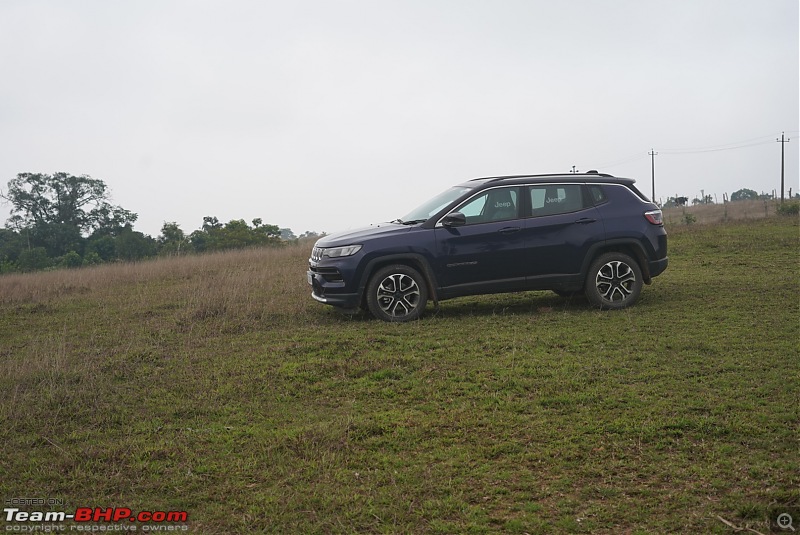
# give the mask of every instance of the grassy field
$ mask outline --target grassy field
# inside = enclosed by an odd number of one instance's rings
[[[708,223],[727,222],[733,220],[761,219],[767,217],[775,216],[780,202],[776,200],[744,200],[740,201],[706,205],[693,205],[682,207],[673,207],[663,208],[664,220],[667,225],[673,227],[677,225],[686,224],[687,220],[694,223]]]
[[[800,507],[800,273],[797,266],[800,237],[797,218],[768,217],[752,221],[670,226],[670,268],[646,288],[637,306],[617,313],[591,310],[583,299],[564,300],[546,291],[450,300],[420,321],[401,325],[342,315],[311,300],[304,276],[310,244],[278,250],[269,249],[0,278],[0,497],[58,499],[67,513],[81,506],[189,512],[189,529],[204,533],[734,533],[734,526],[768,533],[770,513],[778,506]]]

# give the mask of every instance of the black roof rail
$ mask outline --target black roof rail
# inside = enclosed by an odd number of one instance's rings
[[[614,178],[614,176],[610,174],[604,173],[600,173],[599,171],[595,170],[591,170],[584,173],[586,174],[590,174],[599,176],[603,177],[607,177]]]
[[[519,175],[512,175],[489,177],[480,177],[471,179],[470,181],[484,180],[488,182],[493,182],[503,180],[513,179],[536,178],[561,177],[565,177],[585,176],[589,175],[593,176],[609,178],[617,178],[613,175],[599,172],[596,170],[591,170],[584,173],[561,173],[541,174]]]

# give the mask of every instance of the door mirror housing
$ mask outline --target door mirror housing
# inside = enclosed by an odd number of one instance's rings
[[[462,226],[466,225],[466,216],[459,212],[453,212],[446,215],[442,218],[441,222],[444,227],[455,227]]]

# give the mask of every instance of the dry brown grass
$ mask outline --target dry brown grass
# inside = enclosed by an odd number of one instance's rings
[[[32,312],[44,310],[52,303],[68,300],[116,304],[122,299],[126,311],[135,314],[159,314],[166,310],[176,310],[184,322],[220,317],[256,319],[290,317],[302,312],[309,303],[308,290],[304,275],[310,244],[301,244],[277,248],[258,248],[201,255],[163,258],[136,263],[119,263],[76,269],[0,276],[0,305],[29,308]]]
[[[683,207],[672,207],[663,209],[665,225],[687,225],[687,215],[695,217],[693,223],[700,223],[704,224],[747,219],[762,219],[776,214],[779,201],[771,200],[767,201],[757,200],[748,200],[709,205],[699,205]]]

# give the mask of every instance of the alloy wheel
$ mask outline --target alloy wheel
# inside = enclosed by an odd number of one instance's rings
[[[624,301],[635,294],[636,276],[633,269],[627,263],[617,260],[606,262],[598,271],[595,280],[597,291],[604,299],[610,302],[619,302]]]
[[[394,273],[385,277],[378,285],[376,295],[378,305],[383,312],[389,316],[396,318],[404,317],[412,313],[418,307],[420,300],[420,289],[416,281],[411,276],[401,273]]]

